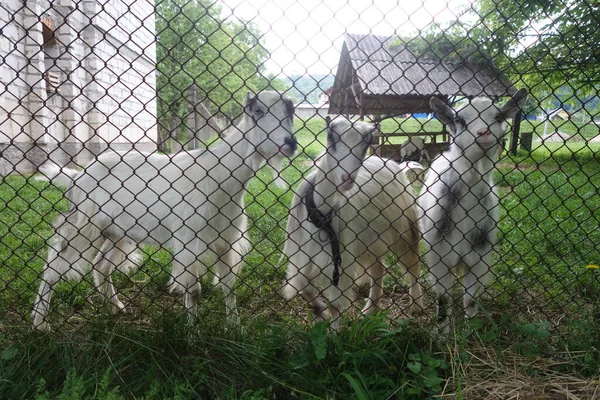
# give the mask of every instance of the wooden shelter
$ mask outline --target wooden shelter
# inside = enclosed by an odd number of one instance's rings
[[[517,88],[498,70],[490,64],[465,64],[456,65],[416,56],[398,41],[396,37],[384,37],[372,35],[346,34],[330,100],[329,113],[355,115],[362,117],[369,115],[376,122],[388,117],[419,113],[430,113],[429,100],[434,96],[446,101],[458,97],[468,97],[487,96],[494,99],[514,94]],[[417,132],[413,133],[399,132],[388,136],[431,136],[432,152],[437,153],[448,145],[446,132],[433,133]],[[375,148],[382,156],[392,157],[400,152],[397,146],[382,146],[384,137],[379,136]],[[518,123],[513,124],[518,137]],[[520,114],[515,120],[520,121]]]

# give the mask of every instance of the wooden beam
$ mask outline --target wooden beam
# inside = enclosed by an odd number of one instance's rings
[[[509,150],[511,154],[516,155],[518,147],[519,141],[520,128],[521,112],[519,111],[514,117],[511,131],[510,150]],[[531,147],[528,149],[531,150]]]
[[[428,102],[429,98],[427,97],[411,98],[405,98],[385,96],[371,96],[365,95],[363,104],[362,105],[367,114],[399,114],[421,112],[431,112]]]
[[[447,142],[447,131],[442,131],[440,132],[409,132],[387,133],[378,133],[373,135],[373,137],[381,137],[385,138],[392,137],[424,137],[428,136],[435,137],[441,136],[443,142]],[[435,140],[432,142],[436,142]]]

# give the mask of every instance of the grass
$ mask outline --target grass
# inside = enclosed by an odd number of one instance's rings
[[[600,134],[600,129],[598,125],[590,123],[579,123],[571,121],[550,121],[546,128],[545,121],[538,121],[522,120],[520,127],[520,131],[522,135],[531,134],[534,140],[533,147],[548,147],[549,150],[554,152],[563,147],[569,148],[572,151],[584,150],[589,147],[595,150],[600,150],[600,142],[586,142]],[[437,133],[442,132],[443,128],[441,123],[435,119],[428,120],[423,118],[396,118],[384,120],[381,124],[380,129],[383,134],[401,133]],[[544,144],[540,143],[540,139],[545,133],[552,133],[558,131],[570,135],[574,135],[575,140],[564,143],[548,142]],[[385,144],[401,144],[407,140],[406,136],[386,138]],[[308,124],[315,124],[314,120],[309,120]],[[425,137],[426,142],[430,140],[430,138]]]
[[[421,350],[431,347],[426,336],[420,334],[419,328],[406,323],[398,327],[391,326],[380,316],[359,321],[337,336],[327,334],[327,328],[322,322],[312,327],[293,325],[272,324],[259,318],[248,322],[243,334],[203,319],[192,333],[181,329],[186,326],[172,315],[164,315],[142,329],[125,324],[90,324],[85,336],[65,334],[25,335],[5,353],[1,371],[4,380],[0,390],[1,398],[143,398],[147,399],[188,398],[250,399],[285,398],[295,395],[301,398],[367,398],[357,393],[369,393],[382,398],[387,394],[396,393],[403,398],[421,398],[420,392],[427,390],[440,391],[447,367],[441,354]],[[427,372],[417,371],[417,360],[429,368]],[[415,377],[426,376],[429,380],[422,383]]]
[[[502,206],[499,244],[494,255],[496,280],[482,300],[483,316],[467,322],[457,318],[458,332],[450,337],[431,334],[434,308],[429,294],[426,316],[415,320],[400,318],[406,287],[395,267],[386,278],[386,301],[390,310],[377,317],[347,321],[340,335],[328,335],[325,325],[311,323],[303,300],[286,303],[279,294],[286,266],[279,264],[291,191],[276,188],[266,167],[250,182],[246,201],[253,247],[246,260],[237,292],[244,330],[225,326],[221,294],[211,286],[209,277],[202,282],[204,292],[199,307],[199,322],[192,332],[185,324],[180,301],[165,290],[172,255],[168,251],[145,246],[146,257],[140,269],[129,278],[118,274],[115,285],[130,313],[116,317],[108,316],[87,275],[81,283],[62,283],[53,300],[51,322],[55,332],[46,335],[29,332],[29,313],[46,254],[53,218],[69,207],[58,188],[20,176],[5,177],[0,186],[0,284],[4,289],[0,297],[0,398],[122,399],[211,398],[225,399],[318,398],[430,398],[436,394],[460,398],[480,398],[504,383],[515,390],[515,374],[507,373],[518,362],[518,380],[537,379],[537,385],[559,381],[582,382],[580,398],[584,397],[599,369],[600,330],[598,300],[600,293],[600,271],[586,266],[600,264],[600,155],[592,147],[538,146],[533,153],[503,157],[494,176],[499,186]],[[323,125],[317,120],[297,125],[299,142],[303,151],[282,173],[293,188],[323,148]]]

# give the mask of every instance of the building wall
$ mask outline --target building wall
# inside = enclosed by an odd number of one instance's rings
[[[30,73],[25,52],[30,45],[29,41],[37,40],[35,32],[32,32],[31,38],[28,39],[25,29],[25,12],[21,10],[22,2],[1,1],[0,7],[8,12],[0,12],[0,25],[2,29],[2,35],[0,35],[0,52],[4,57],[4,62],[0,64],[0,143],[6,143],[12,140],[27,140],[27,138],[18,135],[29,122],[31,114],[22,103],[26,103],[29,91]],[[32,64],[37,60],[31,60]]]
[[[0,173],[5,174],[13,171],[28,172],[50,157],[64,164],[72,158],[76,163],[85,164],[96,154],[107,148],[122,149],[134,146],[149,151],[156,149],[157,137],[156,115],[154,6],[151,0],[106,1],[88,0],[46,0],[28,1],[25,8],[22,2],[0,0],[0,6],[9,12],[0,12],[0,53],[5,55],[5,63],[0,64],[0,148],[4,156],[0,161]],[[61,83],[57,92],[47,92],[43,74],[46,70],[59,74]],[[44,43],[42,19],[53,22],[57,42],[52,44]]]
[[[305,120],[310,119],[314,117],[318,117],[325,118],[328,114],[329,104],[320,105],[303,103],[299,104],[295,107],[295,115],[298,119]]]

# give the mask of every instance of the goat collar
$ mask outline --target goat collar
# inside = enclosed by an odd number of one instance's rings
[[[339,242],[334,228],[332,224],[333,214],[333,210],[330,210],[327,214],[323,214],[318,208],[314,200],[314,184],[313,180],[309,179],[309,187],[304,197],[304,203],[306,207],[308,215],[307,220],[320,229],[324,230],[328,235],[330,242],[334,267],[332,281],[333,285],[337,287],[339,282],[339,272],[341,264],[341,256]]]

